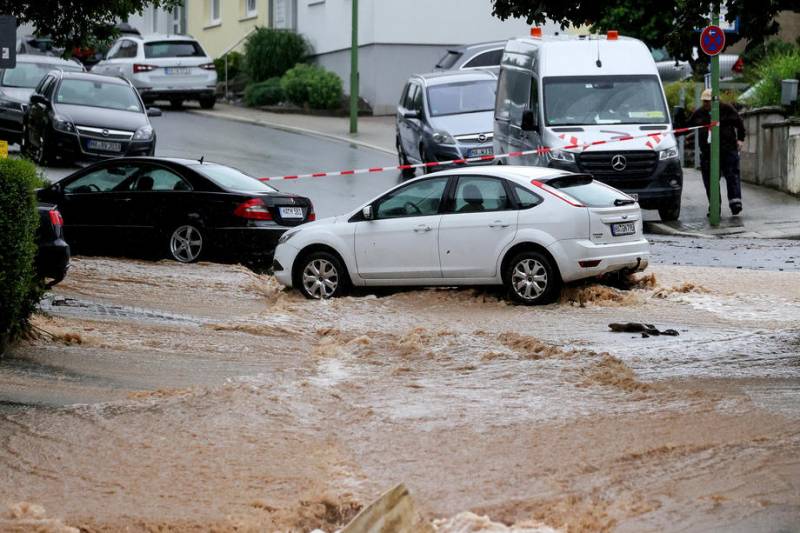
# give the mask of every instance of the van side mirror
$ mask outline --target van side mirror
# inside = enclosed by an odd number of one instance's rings
[[[521,129],[524,131],[538,131],[539,129],[537,121],[533,110],[524,110],[522,116]]]
[[[368,205],[362,208],[362,215],[365,221],[366,220],[371,220],[374,218],[372,205]]]

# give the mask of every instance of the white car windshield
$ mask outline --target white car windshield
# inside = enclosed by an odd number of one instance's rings
[[[52,70],[59,70],[75,72],[80,72],[84,70],[79,64],[32,63],[24,62],[18,62],[15,68],[11,69],[5,69],[2,74],[2,80],[1,85],[6,87],[23,88],[35,88],[46,74]]]
[[[472,81],[430,86],[427,91],[431,117],[439,116],[491,111],[494,107],[495,102],[496,80],[486,80],[484,81]]]
[[[101,81],[76,79],[67,79],[62,81],[57,91],[55,100],[57,104],[68,104],[103,108],[142,113],[143,111],[138,97],[134,89],[128,85],[117,83],[109,83]]]
[[[627,124],[665,123],[668,119],[659,78],[653,75],[621,76],[553,77],[544,79],[544,107],[547,126],[578,125]]]

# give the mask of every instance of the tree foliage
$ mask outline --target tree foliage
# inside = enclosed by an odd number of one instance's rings
[[[564,27],[588,25],[592,31],[604,32],[610,29],[619,30],[621,34],[636,37],[655,49],[665,45],[672,55],[680,59],[691,59],[692,47],[699,45],[699,34],[693,30],[710,24],[708,17],[715,5],[713,0],[665,0],[657,2],[650,0],[596,0],[588,2],[564,2],[560,0],[493,0],[493,14],[504,20],[510,17],[523,17],[530,23],[544,24],[549,18]],[[721,0],[721,4],[727,7],[727,19],[731,21],[740,18],[740,33],[735,36],[729,35],[727,41],[729,45],[740,39],[748,39],[748,48],[758,45],[766,38],[777,33],[779,26],[775,19],[777,13],[784,10],[800,11],[800,2],[796,0]]]
[[[145,7],[151,6],[171,9],[181,4],[181,0],[0,0],[0,13],[17,17],[18,24],[32,23],[38,34],[51,36],[58,45],[68,47],[83,46],[105,41],[115,35],[114,25],[134,13],[141,13]]]

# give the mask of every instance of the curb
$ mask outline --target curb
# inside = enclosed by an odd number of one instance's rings
[[[677,236],[713,239],[720,238],[720,236],[699,232],[692,232],[680,230],[660,222],[645,222],[644,224],[647,233],[672,236]]]
[[[232,114],[221,112],[190,109],[185,110],[191,113],[215,118],[219,118],[254,125],[262,126],[289,132],[294,133],[316,136],[336,141],[355,145],[394,156],[397,152],[379,146],[362,141],[339,135],[322,132],[315,130],[304,128],[258,119],[252,119]]]
[[[776,239],[787,240],[800,240],[800,232],[797,230],[791,231],[771,230],[765,231],[743,231],[711,233],[686,231],[674,228],[666,224],[659,222],[645,222],[645,232],[660,235],[690,237],[694,238],[717,239],[734,238],[757,239],[772,240]]]

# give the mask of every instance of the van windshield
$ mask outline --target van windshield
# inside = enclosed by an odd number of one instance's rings
[[[664,123],[668,120],[659,79],[656,75],[631,75],[627,76],[552,77],[544,79],[544,107],[547,126],[618,124],[641,124]]]

